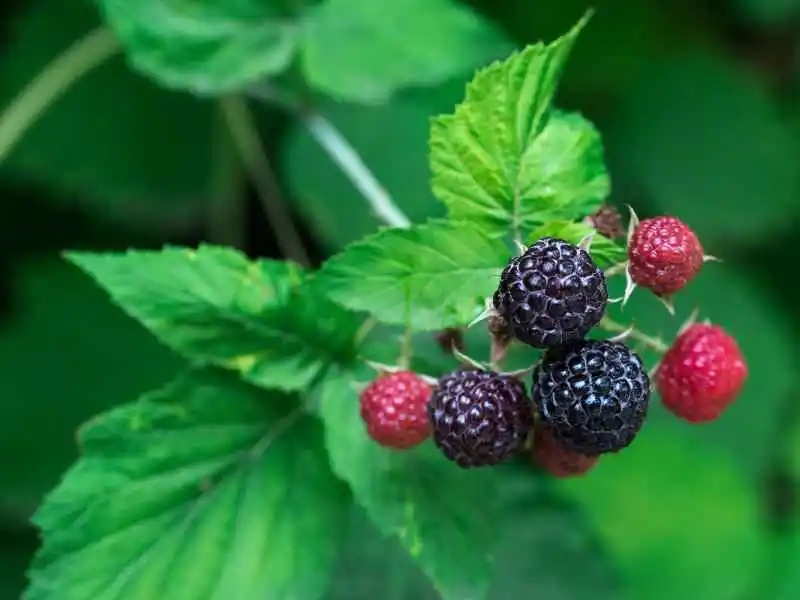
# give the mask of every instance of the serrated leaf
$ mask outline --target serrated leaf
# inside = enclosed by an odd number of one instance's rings
[[[551,111],[559,78],[577,37],[586,22],[585,17],[569,32],[549,45],[536,44],[480,71],[467,87],[466,97],[453,114],[438,117],[432,120],[430,161],[434,194],[447,205],[452,218],[476,220],[488,231],[503,235],[510,230],[518,235],[536,225],[557,218],[578,218],[598,207],[609,190],[609,179],[605,169],[600,136],[591,124],[578,114]]]
[[[488,489],[490,473],[460,469],[428,445],[401,454],[381,448],[368,437],[358,411],[358,399],[350,374],[341,373],[326,380],[320,406],[320,413],[325,426],[327,447],[334,472],[349,484],[356,500],[384,534],[395,536],[428,576],[444,600],[482,600],[488,591],[492,568],[489,554],[496,522],[493,518],[493,498],[486,498],[479,502],[464,501],[477,489]]]
[[[141,322],[166,344],[190,359],[237,370],[247,379],[261,386],[286,390],[304,389],[334,361],[349,361],[354,352],[354,335],[358,325],[355,317],[332,304],[303,284],[306,278],[300,268],[290,263],[267,260],[252,262],[234,249],[205,245],[196,249],[168,247],[161,251],[130,251],[126,253],[68,253],[67,258],[94,278],[123,310]]]
[[[142,0],[132,3],[127,0],[99,0],[103,16],[121,40],[132,66],[164,85],[206,94],[217,94],[241,89],[270,75],[277,74],[288,66],[295,52],[298,39],[298,27],[285,16],[275,3],[252,0],[229,2],[222,0],[204,0],[189,2],[182,0]]]
[[[559,482],[559,488],[570,498],[578,502],[590,520],[631,588],[630,598],[638,600],[670,600],[687,597],[720,600],[743,597],[759,573],[765,553],[762,519],[757,487],[750,482],[734,461],[716,453],[706,445],[693,443],[676,432],[652,426],[646,426],[629,450],[602,459],[594,470],[582,478]],[[609,511],[609,507],[619,507],[618,511]]]
[[[34,561],[26,600],[147,600],[154,598],[180,598],[184,600],[290,598],[320,598],[325,590],[348,500],[346,490],[332,474],[326,462],[320,429],[291,398],[252,387],[231,374],[213,370],[198,370],[130,405],[123,406],[90,422],[82,432],[83,457],[67,474],[36,515],[35,522],[44,532],[44,545]]]
[[[320,289],[325,289],[331,299],[352,310],[368,312],[384,323],[403,324],[408,320],[414,329],[432,330],[455,325],[464,325],[480,311],[484,301],[495,289],[500,271],[511,255],[502,241],[489,239],[478,228],[462,223],[436,223],[412,226],[407,229],[385,229],[361,241],[350,245],[340,254],[328,260],[318,274]]]
[[[598,265],[603,268],[609,265],[616,264],[626,259],[626,250],[624,246],[616,241],[601,235],[591,226],[583,222],[563,221],[550,221],[533,231],[527,239],[529,245],[543,237],[550,236],[565,240],[576,245],[590,235],[594,234],[589,250],[590,254]]]
[[[471,9],[450,0],[398,0],[388,3],[378,3],[371,0],[329,0],[310,15],[305,24],[302,45],[304,70],[310,84],[340,100],[376,103],[387,100],[395,90],[412,85],[433,85],[470,70],[482,63],[506,54],[512,48],[498,29]]]

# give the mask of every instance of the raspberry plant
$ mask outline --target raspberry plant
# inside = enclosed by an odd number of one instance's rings
[[[629,273],[626,244],[618,238],[618,217],[606,203],[611,190],[599,131],[581,115],[553,106],[559,79],[587,17],[553,43],[532,45],[478,71],[456,109],[431,121],[430,158],[433,194],[447,207],[448,218],[412,224],[386,196],[372,204],[387,226],[347,248],[315,271],[289,261],[251,260],[232,248],[206,245],[120,253],[67,252],[64,257],[106,289],[115,303],[188,361],[185,371],[163,387],[87,423],[79,434],[82,456],[35,514],[45,541],[31,568],[27,599],[166,598],[201,600],[216,598],[321,598],[338,551],[345,513],[358,504],[382,533],[397,540],[446,600],[488,598],[495,570],[495,525],[504,509],[501,494],[488,494],[480,504],[461,502],[466,489],[501,490],[519,477],[499,463],[538,463],[558,477],[592,472],[602,478],[603,453],[638,450],[634,441],[648,408],[649,380],[635,346],[667,352],[668,343],[608,316],[609,305],[624,304],[629,294],[608,299],[607,282]],[[211,53],[201,73],[191,63],[175,69],[156,24],[125,21],[118,2],[107,0],[104,9],[125,43],[150,36],[150,52],[138,52],[132,62],[164,83],[208,94],[224,93],[252,79],[276,75],[289,63],[297,44],[289,29],[278,25],[249,32],[272,43],[247,45],[254,59],[231,70],[213,47],[200,44],[193,51]],[[368,432],[374,410],[360,410],[359,393],[394,373],[411,371],[433,391],[427,410],[432,441],[424,428],[410,442],[378,444],[375,439],[402,431],[403,419],[387,420],[390,429]],[[421,335],[437,335],[468,370],[427,370],[414,353]],[[302,47],[306,78],[322,90],[331,87],[316,37],[306,37]],[[382,390],[375,407],[384,417],[409,401],[397,388]],[[472,356],[464,335],[491,337],[490,356]],[[408,77],[398,70],[396,79],[370,90],[374,100]],[[300,552],[285,551],[310,538],[319,541]],[[348,98],[353,90],[337,83],[334,92]],[[628,240],[635,236],[638,220],[632,215]],[[444,73],[432,68],[428,78],[441,79]],[[323,17],[314,26],[328,34]],[[612,341],[584,341],[586,334]],[[414,415],[423,412],[415,394]],[[337,9],[332,1],[319,14]],[[471,22],[455,19],[466,30]]]

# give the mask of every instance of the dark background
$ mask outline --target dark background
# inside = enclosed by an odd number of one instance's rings
[[[699,303],[705,314],[737,335],[752,367],[747,389],[729,415],[713,426],[693,428],[657,417],[659,440],[674,434],[699,448],[685,462],[675,460],[695,446],[643,444],[636,464],[609,467],[609,476],[630,482],[607,491],[602,481],[565,488],[593,526],[611,560],[636,566],[641,547],[669,558],[687,552],[704,560],[702,581],[733,580],[762,568],[739,557],[726,563],[722,545],[767,541],[774,557],[756,588],[731,586],[730,598],[800,598],[800,583],[786,578],[800,563],[797,523],[800,470],[800,401],[796,377],[800,316],[797,310],[800,212],[800,0],[609,0],[596,2],[597,13],[581,38],[565,75],[558,104],[592,118],[604,136],[616,204],[632,203],[641,215],[676,213],[696,229],[708,252],[725,260],[707,267],[682,301],[683,313]],[[235,160],[216,105],[162,89],[130,71],[119,56],[85,78],[42,117],[0,167],[0,598],[17,597],[37,536],[26,524],[36,505],[75,457],[74,428],[93,414],[128,400],[168,379],[180,361],[119,310],[83,275],[58,259],[57,252],[67,248],[115,249],[209,242],[238,245],[253,256],[280,256],[258,199]],[[319,110],[343,131],[413,221],[444,212],[428,192],[427,116],[450,110],[461,96],[468,75],[435,88],[407,90],[383,106],[365,107],[323,102]],[[377,226],[360,197],[311,139],[280,110],[255,105],[270,160],[308,248],[317,262]],[[0,100],[4,107],[59,51],[100,23],[91,4],[17,0],[0,6]],[[556,37],[571,26],[588,5],[581,0],[484,0],[471,2],[521,44]],[[629,533],[609,531],[607,510],[593,506],[600,493],[610,494],[609,502],[650,508]],[[640,327],[658,332],[666,320],[658,305],[641,300],[630,309]],[[728,515],[718,530],[693,528],[708,516]],[[651,561],[631,584],[641,598]],[[540,598],[563,597],[557,585],[541,590]],[[627,534],[642,536],[640,543],[619,543]],[[691,588],[689,582],[676,582],[674,595]],[[691,487],[690,496],[674,494]]]

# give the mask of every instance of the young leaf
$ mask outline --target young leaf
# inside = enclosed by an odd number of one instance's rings
[[[589,252],[593,258],[601,268],[624,261],[626,257],[626,249],[618,242],[596,233],[595,229],[586,223],[562,220],[548,222],[531,233],[527,240],[527,244],[532,244],[543,237],[552,236],[576,244],[588,236],[594,233]]]
[[[327,466],[319,427],[288,397],[259,390],[222,371],[207,369],[192,372],[163,389],[93,420],[82,431],[83,458],[73,467],[38,512],[34,522],[44,531],[44,544],[33,564],[25,600],[141,600],[153,598],[179,598],[186,600],[285,598],[320,598],[324,592],[349,502],[346,491]]]
[[[358,399],[349,373],[340,373],[327,378],[319,409],[325,426],[328,452],[335,473],[349,483],[356,499],[384,534],[395,536],[428,576],[444,600],[479,600],[485,598],[490,583],[492,568],[490,554],[496,522],[493,518],[493,498],[482,493],[476,498],[476,490],[491,490],[491,473],[461,469],[444,458],[428,444],[411,452],[397,453],[381,448],[368,437],[358,411]]]
[[[477,228],[469,224],[435,222],[404,229],[387,229],[347,247],[344,252],[328,260],[319,273],[320,288],[327,291],[331,299],[350,309],[369,312],[384,323],[405,324],[407,311],[411,326],[420,330],[432,330],[466,323],[478,313],[486,297],[494,291],[500,271],[511,254],[502,241],[489,239]]]
[[[180,0],[138,0],[132,3],[127,0],[98,0],[104,17],[120,39],[133,66],[165,86],[185,89],[198,93],[217,94],[243,88],[267,76],[279,73],[290,63],[297,45],[297,26],[288,20],[275,3],[256,0],[229,2],[222,0],[206,0],[191,2]]]
[[[94,278],[123,310],[140,321],[162,341],[190,359],[238,370],[249,380],[261,386],[287,390],[305,389],[331,362],[350,359],[354,351],[354,336],[358,326],[355,317],[303,286],[304,276],[300,268],[289,263],[265,260],[252,262],[233,249],[202,245],[197,250],[170,247],[160,251],[131,251],[121,254],[68,253],[67,258]]]
[[[553,113],[552,104],[559,78],[575,40],[589,17],[584,17],[571,31],[549,45],[536,44],[480,71],[467,87],[465,101],[451,114],[432,119],[430,160],[434,193],[446,204],[453,218],[475,220],[489,231],[502,235],[511,230],[518,236],[527,228],[554,218],[576,218],[593,211],[608,193],[610,183],[604,164],[600,136],[591,124],[577,113]]]
[[[397,0],[385,3],[368,0],[329,0],[312,13],[305,26],[302,42],[303,64],[306,75],[312,85],[338,99],[365,102],[386,101],[396,89],[411,85],[431,85],[472,69],[479,64],[506,54],[511,50],[510,45],[495,27],[470,9],[451,0]]]

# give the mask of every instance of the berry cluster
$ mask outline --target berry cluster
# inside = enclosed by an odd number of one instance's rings
[[[532,373],[530,396],[519,373],[503,374],[467,359],[472,367],[452,371],[433,382],[407,370],[382,374],[361,395],[361,414],[371,438],[387,448],[406,449],[420,444],[432,434],[433,441],[446,457],[464,468],[495,465],[517,454],[533,436],[531,460],[558,478],[579,475],[591,470],[601,455],[620,451],[632,443],[646,420],[653,386],[671,412],[691,423],[717,419],[738,394],[747,376],[747,367],[735,340],[716,325],[687,323],[656,369],[653,384],[641,357],[619,337],[607,340],[587,339],[587,334],[603,322],[609,300],[606,277],[583,245],[545,236],[510,260],[502,273],[488,313],[491,336],[503,346],[514,340],[543,351],[539,361],[526,371]],[[674,217],[659,217],[639,222],[633,214],[628,236],[627,288],[625,300],[636,285],[648,289],[665,302],[696,276],[707,257],[693,231]],[[619,214],[607,206],[589,222],[608,237],[622,237]],[[438,340],[463,359],[463,340],[458,329]],[[493,365],[505,353],[493,353]]]

